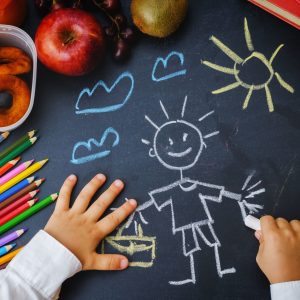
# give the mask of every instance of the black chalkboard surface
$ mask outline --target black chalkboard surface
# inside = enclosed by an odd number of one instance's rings
[[[148,248],[134,256],[134,262],[145,262],[147,267],[135,266],[123,272],[82,272],[63,284],[61,295],[62,299],[235,299],[269,299],[269,285],[255,263],[257,244],[252,231],[243,225],[242,214],[254,208],[258,210],[257,216],[267,213],[292,219],[300,217],[299,190],[300,171],[299,140],[300,119],[299,78],[300,63],[299,56],[299,31],[245,1],[190,1],[188,16],[179,31],[171,37],[161,40],[143,36],[135,48],[131,60],[121,65],[114,63],[108,55],[102,66],[91,74],[80,79],[54,74],[39,64],[37,87],[34,110],[26,123],[12,134],[16,138],[29,129],[38,128],[41,139],[24,157],[39,159],[49,157],[50,161],[41,174],[47,177],[41,196],[57,191],[65,177],[72,172],[80,176],[76,192],[97,172],[106,173],[109,179],[122,178],[127,187],[114,206],[121,204],[125,197],[134,197],[142,204],[154,199],[157,203],[135,215],[129,227],[118,232],[103,247],[109,251],[120,236],[130,237],[122,243],[140,243]],[[44,226],[53,209],[52,205],[24,223],[31,229],[21,240],[25,243]],[[32,5],[24,29],[33,37],[40,20]],[[194,283],[179,281],[191,278],[191,266],[194,271]],[[275,56],[271,56],[280,44],[285,44]],[[127,12],[129,15],[129,1],[123,1]],[[143,239],[140,231],[135,233],[135,225],[143,230]],[[247,203],[264,206],[250,207]]]

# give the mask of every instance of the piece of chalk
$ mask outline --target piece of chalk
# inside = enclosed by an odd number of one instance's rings
[[[260,220],[256,218],[251,215],[248,215],[244,220],[245,225],[250,228],[256,231],[259,230],[261,230],[260,221]]]

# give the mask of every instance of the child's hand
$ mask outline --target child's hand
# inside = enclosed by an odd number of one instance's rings
[[[116,210],[100,220],[99,219],[121,191],[124,186],[123,181],[117,180],[88,208],[91,199],[96,192],[104,183],[106,179],[104,175],[98,174],[88,183],[80,193],[71,209],[70,202],[71,194],[77,180],[75,175],[68,176],[61,189],[54,212],[45,227],[45,231],[48,233],[70,250],[80,261],[84,270],[118,270],[125,269],[128,265],[128,259],[124,256],[120,255],[102,254],[97,254],[95,250],[100,241],[108,235],[134,211],[137,205],[136,200],[129,200]]]
[[[270,216],[265,216],[260,219],[261,225],[261,231],[256,231],[255,234],[260,243],[259,250],[256,259],[260,268],[269,280],[271,284],[296,280],[300,280],[300,221],[294,220],[289,223],[288,221],[282,218],[275,219]]]

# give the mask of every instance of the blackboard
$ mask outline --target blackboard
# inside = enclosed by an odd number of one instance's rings
[[[184,171],[184,175],[191,179],[224,187],[231,192],[240,193],[246,178],[253,174],[252,185],[261,180],[260,188],[265,188],[265,192],[247,200],[265,207],[257,215],[269,213],[291,219],[299,217],[300,142],[299,137],[300,122],[299,75],[300,66],[299,53],[299,31],[245,1],[195,1],[190,1],[188,15],[181,29],[169,38],[160,40],[144,36],[139,41],[130,60],[124,64],[115,64],[108,54],[102,65],[90,75],[80,78],[65,77],[51,72],[39,63],[37,87],[34,109],[27,122],[12,135],[16,138],[31,128],[39,128],[40,140],[24,157],[39,159],[49,156],[50,162],[40,173],[48,179],[42,189],[42,196],[58,190],[65,177],[72,172],[80,176],[76,192],[98,171],[108,175],[108,183],[117,177],[126,181],[126,189],[115,205],[119,205],[127,197],[134,197],[142,204],[150,199],[149,192],[168,185],[180,179],[180,171],[167,168],[154,157],[148,155],[150,146],[142,143],[141,138],[152,142],[156,129],[145,118],[146,114],[158,127],[168,121],[161,107],[162,102],[170,120],[180,120],[184,101],[187,95],[184,119],[199,128],[203,136],[219,131],[217,135],[205,139],[206,146],[194,166]],[[236,273],[218,277],[213,248],[209,247],[197,236],[202,250],[194,253],[196,283],[178,286],[170,285],[169,281],[189,278],[190,260],[182,254],[182,237],[180,233],[173,235],[170,207],[166,207],[160,212],[152,206],[143,212],[143,216],[149,224],[142,224],[145,236],[156,236],[157,249],[153,266],[149,268],[132,267],[123,272],[82,272],[62,285],[61,299],[231,299],[269,299],[269,285],[255,263],[257,244],[252,231],[244,227],[240,210],[236,200],[225,199],[220,203],[208,201],[208,208],[214,222],[213,227],[221,245],[219,249],[222,268],[236,268]],[[232,68],[234,63],[210,38],[214,36],[243,58],[250,56],[244,36],[244,20],[246,16],[252,37],[254,49],[269,58],[280,44],[284,44],[271,65],[294,90],[294,94],[283,88],[274,76],[269,85],[275,109],[271,114],[268,110],[265,90],[253,91],[247,110],[241,109],[249,89],[239,87],[220,94],[212,94],[213,91],[233,83],[234,75],[219,72],[200,62],[204,60]],[[125,105],[115,111],[84,114],[76,114],[76,103],[79,95],[84,88],[91,88],[102,79],[110,87],[123,72],[131,74],[134,81],[132,93]],[[72,152],[75,144],[93,138],[99,140],[106,129],[112,127],[117,133],[109,133],[105,144],[111,152],[107,156],[81,164],[71,164]],[[133,81],[127,76],[111,96],[104,96],[103,90],[89,102],[82,102],[80,108],[98,105],[118,104],[127,94]],[[21,240],[25,243],[44,226],[53,209],[52,205],[24,223],[31,229]],[[183,195],[175,215],[183,220],[199,207],[199,200]],[[183,55],[171,58],[167,71],[160,66],[157,70],[156,79],[178,71],[178,75],[166,80],[152,81],[152,71],[158,57],[166,58],[173,50]],[[33,37],[40,21],[30,0],[30,10],[24,29]],[[262,80],[265,75],[256,63],[245,76]],[[211,111],[215,111],[202,122],[197,120]],[[125,10],[129,13],[129,1],[124,1]],[[82,156],[82,148],[77,154]]]

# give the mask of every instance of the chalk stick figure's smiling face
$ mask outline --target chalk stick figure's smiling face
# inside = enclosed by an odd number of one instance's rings
[[[155,155],[160,162],[166,167],[173,169],[185,169],[189,168],[196,163],[202,151],[204,145],[202,135],[199,129],[193,125],[183,120],[179,120],[175,121],[171,121],[164,124],[158,129],[155,135],[153,145],[153,150]]]
[[[151,147],[149,151],[149,157],[156,157],[161,164],[168,169],[179,170],[182,176],[182,171],[190,168],[194,166],[198,160],[204,147],[206,147],[204,140],[220,133],[217,131],[212,132],[203,136],[199,128],[193,124],[184,120],[185,109],[187,102],[187,96],[186,96],[183,103],[181,114],[181,119],[170,120],[169,114],[160,100],[160,105],[163,112],[168,121],[159,126],[146,115],[145,114],[145,119],[156,129],[152,143],[148,140],[141,138],[141,142]],[[214,111],[211,111],[198,119],[200,123],[215,112]]]

